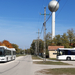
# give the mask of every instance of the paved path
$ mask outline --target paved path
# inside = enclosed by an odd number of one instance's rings
[[[54,69],[54,68],[75,68],[75,61],[60,61],[65,63],[67,63],[72,65],[40,65],[40,64],[38,64],[36,65],[36,64],[33,64],[35,68],[36,67],[36,69],[35,69],[35,75],[46,75],[41,73],[38,73],[38,71],[44,70],[43,69]],[[54,60],[47,60],[47,61],[59,62]],[[33,60],[33,61],[40,61],[40,60]],[[51,75],[50,73],[49,75]],[[41,61],[42,61],[42,60]],[[47,74],[46,74],[47,75]]]
[[[16,60],[10,62],[4,63],[0,63],[0,75],[45,75],[37,72],[38,71],[45,69],[59,68],[75,68],[75,61],[61,61],[63,62],[70,63],[74,65],[47,65],[33,64],[33,62],[31,56],[32,55],[29,55],[25,56],[17,57]],[[37,61],[42,61],[40,60],[36,60]],[[34,60],[34,61],[35,61],[35,60]]]
[[[5,63],[0,63],[0,75],[34,75],[32,61],[32,59],[30,55],[28,55],[26,56],[19,57],[14,61],[13,61]]]
[[[65,63],[72,64],[74,67],[75,65],[75,61],[60,61]]]

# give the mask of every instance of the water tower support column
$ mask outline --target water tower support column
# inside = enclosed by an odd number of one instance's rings
[[[55,12],[52,12],[52,40],[55,36]]]

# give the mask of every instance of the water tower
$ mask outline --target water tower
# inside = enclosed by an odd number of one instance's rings
[[[55,13],[58,9],[59,8],[59,4],[56,0],[52,0],[51,2],[50,0],[48,7],[49,9],[52,13],[52,40],[55,36]]]

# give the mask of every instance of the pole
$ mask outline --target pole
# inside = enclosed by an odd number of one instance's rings
[[[36,54],[36,40],[35,42],[35,56]]]
[[[37,34],[38,32],[38,56],[39,54],[39,35],[40,33],[39,28]]]
[[[37,39],[36,41],[36,56],[37,54]]]
[[[50,15],[51,14],[46,14],[46,7],[44,7],[44,14],[39,13],[41,14],[39,15],[44,15],[44,24],[43,22],[44,28],[44,45],[43,56],[43,60],[45,63],[46,59],[46,15]]]
[[[44,7],[44,47],[43,58],[44,63],[46,60],[46,7]]]
[[[35,42],[35,54],[37,57],[37,39]]]
[[[38,30],[38,56],[39,54],[39,28]]]

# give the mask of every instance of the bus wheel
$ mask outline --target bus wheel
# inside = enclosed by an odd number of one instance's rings
[[[70,61],[71,59],[71,57],[67,57],[67,60]]]

